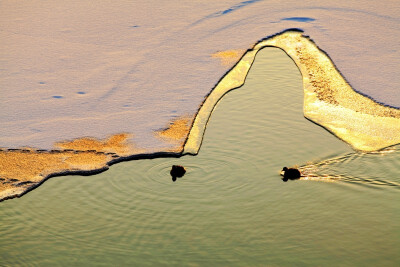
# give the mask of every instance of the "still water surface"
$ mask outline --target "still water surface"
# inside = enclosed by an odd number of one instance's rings
[[[400,169],[398,148],[375,154],[356,154],[350,147],[321,128],[305,119],[302,114],[303,97],[301,75],[293,62],[280,49],[266,48],[259,53],[243,87],[227,94],[217,106],[209,122],[199,155],[193,157],[149,159],[121,163],[113,166],[106,172],[93,176],[73,176],[52,178],[37,189],[21,198],[0,203],[0,265],[11,266],[15,265],[32,266],[110,265],[159,266],[165,265],[214,266],[393,266],[400,263],[400,204]],[[282,182],[279,173],[283,166],[301,165],[316,181],[305,180]],[[185,165],[187,174],[173,183],[168,171],[173,164]],[[338,158],[316,166],[309,163],[319,163],[334,158]]]

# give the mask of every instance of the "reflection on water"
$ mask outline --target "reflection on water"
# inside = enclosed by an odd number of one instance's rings
[[[0,204],[0,261],[6,265],[109,265],[116,264],[142,266],[179,265],[210,266],[278,266],[315,265],[364,266],[368,265],[389,266],[400,262],[398,250],[400,243],[398,235],[399,199],[397,187],[374,185],[366,186],[355,178],[349,183],[341,179],[333,183],[298,181],[282,182],[279,173],[283,166],[313,167],[313,175],[325,174],[399,183],[399,152],[372,154],[355,153],[345,144],[321,128],[303,118],[301,110],[303,102],[301,76],[293,62],[282,52],[276,49],[266,49],[260,52],[244,86],[226,95],[216,108],[209,122],[200,153],[196,156],[123,162],[111,167],[109,171],[95,176],[53,178],[34,191],[20,199],[9,200]],[[172,182],[169,173],[172,165],[183,165],[188,172],[177,182]]]

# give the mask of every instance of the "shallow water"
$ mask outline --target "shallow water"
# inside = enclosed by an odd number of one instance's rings
[[[325,265],[358,266],[393,266],[400,262],[398,250],[400,243],[398,222],[400,218],[399,197],[399,154],[396,147],[383,153],[367,154],[356,154],[348,146],[320,127],[308,121],[302,116],[303,92],[300,73],[293,62],[281,50],[268,48],[259,53],[244,86],[227,94],[216,107],[207,127],[200,153],[196,156],[142,160],[120,163],[101,174],[87,177],[77,176],[53,178],[22,198],[5,201],[0,206],[0,262],[5,265],[111,265],[115,263],[137,265],[168,265],[281,266]],[[283,166],[292,166],[297,164],[317,181],[296,180],[283,183],[278,174]],[[186,175],[173,184],[168,173],[172,164],[182,164],[188,169]]]

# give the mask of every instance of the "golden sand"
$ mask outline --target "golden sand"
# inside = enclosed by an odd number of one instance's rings
[[[133,154],[142,152],[142,150],[135,148],[132,144],[128,143],[128,139],[132,135],[125,133],[120,133],[103,140],[87,137],[83,138],[75,139],[71,141],[65,141],[56,143],[55,147],[65,150],[66,149],[70,149],[79,151],[83,151],[94,150],[97,152],[111,153],[115,153],[121,156],[125,156]]]
[[[221,65],[226,66],[230,66],[238,61],[243,54],[244,54],[245,50],[241,49],[235,49],[237,50],[232,50],[220,51],[213,54],[211,56],[220,60]]]
[[[171,121],[169,125],[164,129],[155,132],[156,136],[160,138],[169,142],[175,143],[179,143],[182,145],[177,148],[173,149],[173,151],[181,152],[183,148],[184,141],[186,138],[189,132],[191,124],[193,120],[192,118],[186,117],[181,117],[177,119],[172,121]]]
[[[108,163],[114,159],[124,156],[140,153],[142,150],[135,148],[132,144],[128,142],[129,134],[124,133],[117,134],[103,140],[92,138],[81,138],[70,141],[61,142],[54,144],[61,150],[37,150],[28,148],[20,149],[6,149],[0,150],[0,201],[4,199],[22,195],[23,193],[36,186],[52,175],[60,173],[81,172],[88,172],[108,168]]]
[[[19,196],[32,187],[35,187],[50,175],[60,173],[75,171],[91,171],[107,167],[107,162],[113,159],[112,155],[105,155],[104,153],[88,152],[67,152],[63,151],[57,152],[38,152],[33,150],[27,151],[15,150],[17,151],[0,151],[0,200],[9,197]]]

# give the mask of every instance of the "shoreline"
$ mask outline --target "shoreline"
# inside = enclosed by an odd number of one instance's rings
[[[155,132],[161,138],[165,138],[175,147],[152,153],[135,147],[133,143],[128,143],[129,134],[124,133],[115,135],[103,140],[91,138],[81,138],[70,141],[59,142],[54,145],[62,149],[44,150],[28,148],[0,150],[0,183],[0,202],[9,199],[22,196],[39,186],[51,177],[70,175],[93,175],[107,170],[112,165],[123,161],[156,158],[161,157],[180,157],[187,154],[192,155],[198,154],[208,121],[216,105],[226,93],[243,85],[258,52],[265,47],[275,47],[281,49],[293,60],[303,77],[304,102],[304,115],[307,119],[324,128],[359,151],[369,152],[383,149],[400,143],[400,138],[397,134],[400,130],[400,110],[380,104],[354,90],[341,74],[327,54],[323,51],[308,37],[302,34],[302,30],[290,29],[269,37],[258,42],[239,59],[234,67],[223,76],[203,101],[193,119],[188,116],[182,117],[173,122],[165,129]]]
[[[381,104],[353,89],[340,72],[326,53],[322,50],[307,36],[303,35],[303,31],[296,29],[289,29],[260,41],[247,51],[233,68],[225,74],[204,101],[196,116],[184,148],[184,154],[197,154],[200,148],[204,132],[209,118],[215,106],[226,93],[242,86],[258,52],[265,47],[276,47],[285,52],[295,63],[303,77],[304,101],[304,117],[327,130],[337,137],[350,145],[357,151],[368,152],[380,150],[400,143],[400,136],[396,133],[400,132],[400,109]],[[335,120],[332,120],[331,116],[335,116]]]

